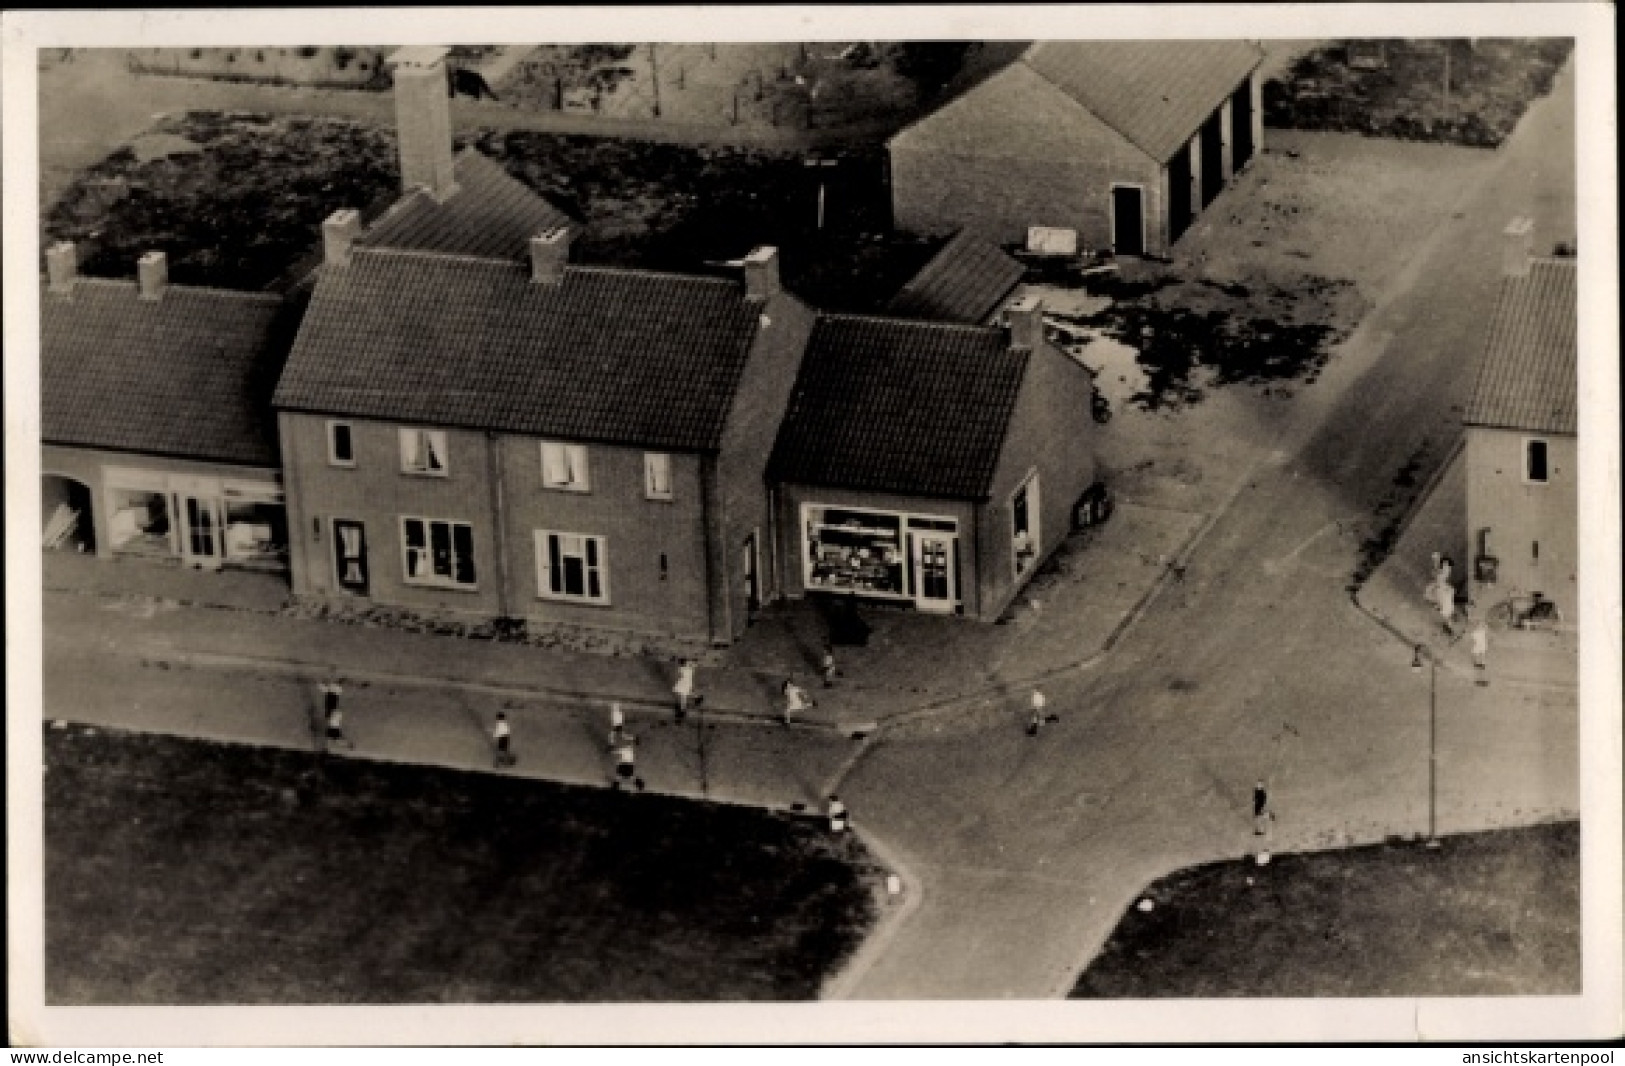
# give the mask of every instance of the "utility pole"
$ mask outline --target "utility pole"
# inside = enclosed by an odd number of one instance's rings
[[[1411,665],[1414,672],[1420,672],[1425,657],[1429,673],[1429,741],[1428,764],[1428,821],[1426,843],[1427,848],[1436,848],[1440,846],[1437,838],[1436,825],[1437,731],[1436,727],[1437,713],[1436,687],[1437,673],[1437,661],[1431,651],[1425,650],[1423,644],[1416,644]]]

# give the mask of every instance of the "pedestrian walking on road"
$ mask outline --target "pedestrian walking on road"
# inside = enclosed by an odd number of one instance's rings
[[[342,745],[353,751],[356,745],[345,736],[343,724],[343,711],[338,705],[336,697],[331,697],[325,716],[325,734],[326,748],[331,751],[335,746]]]
[[[1437,606],[1443,622],[1444,631],[1452,637],[1456,637],[1455,620],[1455,589],[1447,580],[1440,580],[1435,586],[1434,590]]]
[[[826,807],[829,829],[832,834],[841,834],[848,828],[849,818],[846,806],[840,801],[836,795],[832,794],[829,798]]]
[[[1470,634],[1470,648],[1475,668],[1480,671],[1485,670],[1487,665],[1488,639],[1488,632],[1484,619],[1480,618],[1473,622]]]
[[[511,729],[504,712],[499,711],[496,716],[492,731],[493,751],[493,767],[498,768],[513,767],[517,760],[511,749]]]
[[[615,762],[615,775],[611,781],[611,786],[618,790],[623,783],[630,783],[637,791],[642,791],[645,786],[641,778],[636,776],[636,761],[635,738],[622,730],[621,741],[610,749]]]
[[[1041,690],[1034,689],[1030,699],[1031,716],[1027,730],[1027,735],[1036,737],[1039,733],[1041,726],[1046,723],[1058,723],[1059,715],[1047,713],[1047,699]]]
[[[787,727],[793,724],[794,716],[817,705],[800,686],[796,685],[793,679],[786,679],[782,688],[785,704],[781,724]]]
[[[824,687],[829,688],[834,687],[834,679],[839,675],[832,644],[825,642],[821,664],[822,670]]]
[[[1256,781],[1253,793],[1253,818],[1254,826],[1253,831],[1255,836],[1262,836],[1266,834],[1275,817],[1274,813],[1270,807],[1268,793],[1264,781]]]
[[[610,723],[609,734],[609,746],[612,748],[616,747],[624,736],[625,725],[624,716],[621,706],[618,702],[612,702],[610,706],[609,719]]]
[[[676,700],[676,721],[679,725],[684,721],[691,706],[697,706],[703,702],[704,697],[696,693],[695,675],[698,663],[691,659],[683,659],[679,666],[677,679],[672,690]]]

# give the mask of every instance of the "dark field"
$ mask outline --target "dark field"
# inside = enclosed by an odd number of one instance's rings
[[[856,948],[873,920],[871,863],[855,839],[829,840],[818,823],[748,809],[467,773],[72,727],[45,735],[46,1001],[54,1005],[240,1004],[801,1000],[816,998],[822,979]]]
[[[1148,914],[1132,907],[1072,992],[1072,998],[1575,995],[1581,990],[1579,825],[1573,822],[1444,838],[1436,852],[1412,841],[1318,853],[1278,855],[1265,867],[1246,860],[1186,869],[1154,883],[1141,894],[1156,904]]]

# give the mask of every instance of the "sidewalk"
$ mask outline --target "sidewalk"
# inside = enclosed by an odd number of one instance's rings
[[[1423,597],[1431,578],[1431,553],[1438,552],[1456,561],[1457,588],[1461,590],[1469,563],[1465,514],[1465,453],[1459,451],[1411,514],[1390,554],[1355,596],[1356,605],[1400,640],[1425,646],[1438,657],[1441,666],[1462,678],[1474,675],[1468,638],[1452,641],[1445,635],[1437,609]],[[1492,685],[1497,681],[1572,689],[1578,686],[1578,631],[1571,626],[1553,631],[1520,631],[1490,626],[1487,676]],[[1464,582],[1476,603],[1467,608],[1470,618],[1482,617],[1498,599],[1495,586],[1479,586],[1468,579]]]

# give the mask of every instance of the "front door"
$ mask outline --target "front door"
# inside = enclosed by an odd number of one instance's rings
[[[1117,256],[1139,256],[1144,254],[1144,236],[1143,191],[1139,186],[1127,185],[1114,185],[1112,189],[1113,235],[1113,250]]]
[[[915,602],[918,609],[937,612],[953,612],[956,599],[955,550],[957,537],[950,535],[916,532],[911,534],[913,567],[915,579]]]
[[[188,565],[210,568],[219,566],[221,554],[221,540],[218,501],[205,497],[184,495],[180,497],[182,517],[181,542],[183,558]]]
[[[337,584],[342,590],[363,596],[368,594],[369,585],[364,526],[360,521],[335,519],[333,523],[333,541]]]

